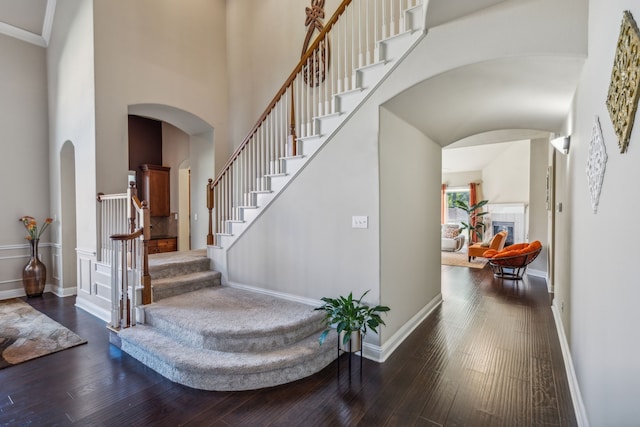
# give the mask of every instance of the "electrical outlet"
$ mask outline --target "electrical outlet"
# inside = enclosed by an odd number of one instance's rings
[[[356,228],[367,229],[368,227],[368,216],[352,216],[352,228]]]

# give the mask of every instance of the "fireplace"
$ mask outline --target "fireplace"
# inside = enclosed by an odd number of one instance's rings
[[[487,204],[488,215],[484,218],[487,223],[487,234],[492,232],[493,235],[502,230],[507,230],[508,236],[505,245],[522,242],[525,242],[527,238],[526,227],[526,205],[522,203],[500,203],[496,204]]]
[[[493,235],[495,235],[501,231],[507,231],[507,236],[505,246],[508,246],[514,244],[514,229],[515,223],[506,221],[492,221]]]

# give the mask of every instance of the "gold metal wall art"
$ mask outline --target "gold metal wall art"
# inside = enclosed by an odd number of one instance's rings
[[[625,11],[623,17],[615,55],[610,84],[606,104],[618,139],[618,143],[621,153],[626,152],[628,146],[637,108],[640,91],[640,33],[632,15],[629,11]]]

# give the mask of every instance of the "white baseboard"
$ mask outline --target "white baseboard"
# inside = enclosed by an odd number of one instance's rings
[[[108,323],[111,321],[111,315],[110,311],[105,309],[82,298],[77,298],[75,306],[98,318]]]
[[[75,295],[76,291],[76,288],[63,288],[61,292],[59,288],[58,288],[51,284],[46,284],[44,291],[45,293],[50,292],[59,297],[65,297]],[[26,294],[23,288],[18,288],[2,291],[0,291],[0,300],[15,298],[25,297]]]
[[[556,304],[556,300],[554,299],[551,309],[553,314],[560,343],[566,372],[578,426],[583,427],[588,427],[589,425],[585,407],[579,387],[577,378],[573,364],[569,346],[565,333],[560,313]]]
[[[256,287],[242,284],[234,282],[229,282],[225,285],[230,287],[249,291],[280,298],[287,300],[304,304],[316,307],[322,305],[323,301],[314,299],[271,290]]]
[[[397,331],[381,346],[374,345],[369,343],[363,343],[363,356],[368,359],[381,363],[387,360],[396,349],[433,311],[433,310],[439,306],[442,301],[442,294],[439,294],[426,305]]]
[[[363,357],[376,362],[380,363],[384,362],[407,337],[421,324],[442,301],[442,295],[439,294],[415,315],[387,341],[381,346],[365,342],[363,344]],[[302,297],[290,294],[264,289],[238,283],[230,282],[226,286],[234,288],[255,292],[309,305],[315,307],[322,305],[323,301],[310,298]]]

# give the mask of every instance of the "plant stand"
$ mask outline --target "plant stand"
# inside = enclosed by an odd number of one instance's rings
[[[342,350],[340,344],[340,339],[337,345],[337,356],[338,354],[337,363],[337,368],[338,366],[337,373],[339,379],[340,367],[340,357],[341,353],[349,353],[349,378],[351,379],[352,354],[359,351],[351,351],[352,347],[352,342],[350,339],[349,344],[349,350]],[[363,347],[361,343],[359,353],[360,351],[360,375],[362,378],[362,367],[363,351]]]

